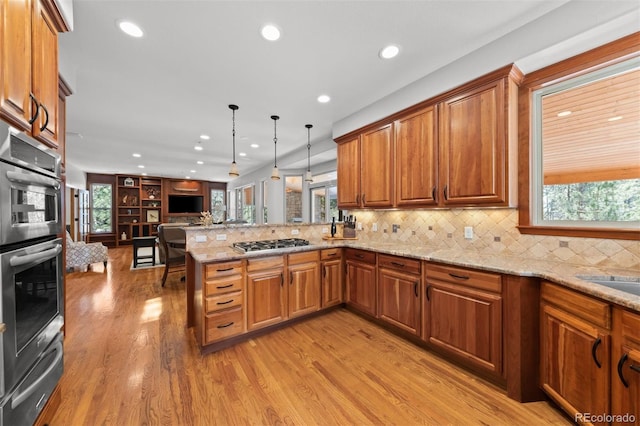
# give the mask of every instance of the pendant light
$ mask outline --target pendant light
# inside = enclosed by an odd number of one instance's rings
[[[310,168],[310,147],[311,149],[310,140],[310,129],[314,126],[310,124],[306,124],[305,127],[307,128],[308,134],[308,141],[307,145],[308,157],[308,165],[305,177],[305,181],[309,183],[313,182],[313,180]]]
[[[229,173],[229,176],[238,177],[239,173],[235,159],[235,111],[240,108],[236,105],[232,104],[227,106],[232,110],[232,132],[233,154],[233,159]]]
[[[271,179],[275,181],[276,180],[280,180],[279,172],[277,166],[277,138],[276,125],[277,121],[280,117],[272,114],[271,119],[275,121],[274,122],[274,140],[273,138],[274,144],[274,167],[271,175]]]

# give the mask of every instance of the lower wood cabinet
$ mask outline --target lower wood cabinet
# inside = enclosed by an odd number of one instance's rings
[[[421,261],[412,259],[380,254],[378,258],[378,309],[380,318],[399,328],[420,336],[421,324],[420,296],[421,292]]]
[[[352,307],[362,312],[375,317],[377,313],[376,254],[373,252],[355,249],[345,249],[346,278],[346,303]]]
[[[580,420],[587,412],[594,415],[610,413],[609,395],[611,328],[611,307],[607,303],[547,282],[543,282],[541,288],[541,363],[540,378],[542,389],[575,420]]]
[[[247,263],[247,272],[248,314],[247,318],[249,331],[275,324],[282,321],[287,317],[286,296],[284,272],[284,256],[273,256],[271,257],[249,259]]]
[[[320,272],[319,265],[320,257],[318,251],[311,251],[288,255],[288,271],[289,277],[288,304],[288,317],[291,318],[312,313],[320,309]]]
[[[630,312],[621,308],[615,308],[613,313],[614,327],[614,339],[612,352],[613,356],[611,386],[611,411],[613,424],[629,424],[640,425],[640,314]],[[636,419],[629,418],[629,414],[633,414]]]
[[[502,275],[444,265],[425,263],[425,322],[423,330],[423,338],[431,345],[462,358],[475,367],[497,376],[502,376],[503,333],[502,284]]]
[[[344,299],[342,250],[340,247],[336,249],[325,249],[320,251],[321,263],[321,307],[324,308],[340,304]]]

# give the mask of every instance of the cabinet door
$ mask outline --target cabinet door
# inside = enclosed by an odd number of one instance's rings
[[[275,324],[285,319],[287,315],[284,296],[286,294],[284,290],[284,274],[283,269],[277,269],[275,270],[261,271],[251,272],[247,274],[248,306],[248,329],[251,330]]]
[[[437,182],[437,154],[435,108],[432,106],[406,117],[398,120],[394,124],[395,129],[396,177],[396,206],[415,206],[436,204]]]
[[[342,209],[360,207],[360,139],[357,137],[348,141],[337,144],[337,163],[338,189],[337,193],[338,201],[338,207]]]
[[[504,104],[504,80],[496,82],[452,98],[442,103],[440,133],[441,154],[440,167],[440,181],[444,205],[469,204],[499,204],[505,202],[506,192],[505,186],[506,172],[505,154],[506,146],[506,138]]]
[[[541,364],[540,379],[543,390],[572,416],[582,413],[609,413],[609,394],[610,338],[589,323],[543,302],[541,314]]]
[[[339,260],[328,261],[322,262],[322,297],[321,306],[324,308],[342,303],[343,299],[342,272],[342,261],[338,259]]]
[[[425,293],[427,314],[425,328],[425,336],[428,342],[463,358],[480,368],[500,376],[502,372],[502,295],[442,282],[427,280]]]
[[[372,316],[376,316],[376,286],[375,265],[363,264],[351,262],[347,262],[347,303],[357,309]]]
[[[22,131],[31,131],[31,126],[28,121],[31,117],[31,101],[30,97],[31,87],[31,0],[7,0],[0,2],[0,18],[2,35],[0,45],[0,117]]]
[[[388,124],[376,130],[363,134],[361,143],[362,169],[361,173],[362,203],[362,207],[389,207],[393,205],[393,187],[394,179],[393,172],[394,168],[393,141],[392,125]]]
[[[35,0],[34,13],[32,24],[32,35],[33,39],[32,54],[33,73],[32,78],[33,91],[41,106],[41,110],[37,120],[33,124],[32,135],[48,145],[57,149],[58,145],[58,129],[57,125],[58,119],[59,86],[58,79],[58,31],[51,16],[40,0]]]
[[[289,266],[289,284],[288,311],[289,317],[294,317],[314,312],[318,310],[320,306],[319,266],[317,262]]]
[[[379,297],[378,302],[380,318],[398,327],[415,334],[420,335],[420,278],[410,274],[405,274],[397,271],[386,269],[378,269],[378,291]]]
[[[614,419],[613,424],[640,425],[640,314],[617,308],[614,310],[615,320],[615,338],[613,351],[612,373],[611,414],[623,416],[628,413],[635,415],[635,419],[625,418]]]

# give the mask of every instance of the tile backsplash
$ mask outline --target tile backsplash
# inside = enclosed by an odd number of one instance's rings
[[[376,243],[400,243],[436,249],[459,249],[506,256],[517,256],[534,259],[545,259],[583,265],[640,270],[640,241],[532,235],[521,234],[516,227],[518,222],[518,209],[452,209],[448,210],[404,210],[382,211],[364,210],[350,211],[362,225],[362,230],[357,231],[358,240]],[[212,247],[230,244],[235,241],[242,241],[298,237],[319,243],[329,224],[317,225],[287,225],[234,226],[205,228],[187,234],[189,247]],[[209,233],[206,243],[195,243],[195,234]],[[465,238],[465,227],[470,227],[473,235],[470,239]],[[215,235],[225,233],[226,241],[218,241]]]

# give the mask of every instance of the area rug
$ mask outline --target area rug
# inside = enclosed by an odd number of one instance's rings
[[[164,267],[164,263],[160,263],[159,256],[159,252],[156,247],[155,254],[155,265],[150,264],[150,259],[142,259],[142,263],[138,263],[137,267],[134,268],[133,263],[133,259],[130,266],[130,270],[139,270],[153,268]],[[150,256],[152,251],[152,247],[143,247],[138,250],[139,256]]]

